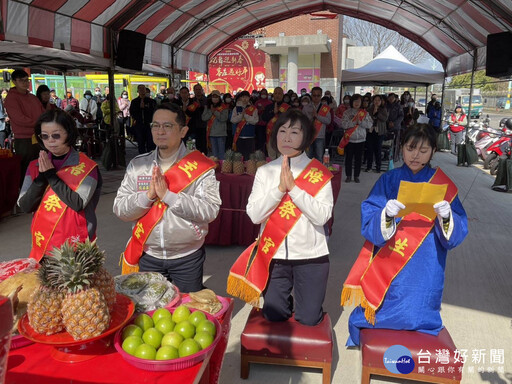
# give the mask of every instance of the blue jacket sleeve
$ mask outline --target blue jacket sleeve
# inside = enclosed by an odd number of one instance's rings
[[[449,250],[459,245],[464,240],[468,233],[467,216],[465,211],[457,195],[451,204],[453,224],[453,230],[449,239],[444,236],[443,231],[440,224],[438,220],[435,220],[435,225],[434,229],[436,237],[440,242],[443,247]]]

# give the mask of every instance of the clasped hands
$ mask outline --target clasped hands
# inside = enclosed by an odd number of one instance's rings
[[[39,169],[39,173],[42,173],[54,168],[54,167],[50,159],[48,154],[44,151],[42,149],[39,153],[38,163]]]
[[[165,195],[168,190],[168,185],[166,180],[164,176],[161,171],[160,167],[154,164],[152,171],[152,176],[147,194],[147,196],[150,200],[154,200],[158,197],[162,201]]]
[[[385,209],[386,216],[391,217],[396,217],[402,209],[405,209],[405,205],[395,199],[387,201]],[[437,215],[443,219],[448,219],[451,214],[451,208],[450,203],[445,200],[437,203],[433,205],[433,207]]]
[[[288,156],[284,155],[283,154],[283,158],[280,176],[280,182],[278,188],[281,193],[285,193],[291,191],[295,186],[294,178],[289,165],[288,162]]]

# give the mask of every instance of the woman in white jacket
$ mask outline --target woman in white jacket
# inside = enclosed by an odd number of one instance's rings
[[[372,127],[373,123],[371,116],[362,106],[362,96],[359,94],[355,94],[351,96],[350,105],[350,109],[346,110],[342,118],[342,128],[347,131],[354,127],[357,127],[350,136],[349,142],[345,148],[345,167],[346,177],[345,182],[351,182],[352,176],[352,162],[354,158],[354,180],[357,184],[360,182],[359,177],[361,169],[362,157],[363,152],[366,139],[366,131]]]
[[[264,292],[263,314],[269,321],[284,321],[291,317],[294,311],[296,321],[308,325],[316,325],[323,319],[322,304],[324,300],[329,269],[327,238],[324,226],[331,217],[333,205],[333,195],[328,171],[316,174],[326,177],[322,180],[323,186],[316,189],[315,193],[311,194],[299,186],[309,173],[304,176],[305,171],[323,170],[321,163],[306,156],[305,151],[314,139],[314,128],[309,119],[299,110],[291,109],[277,119],[271,137],[271,145],[282,156],[258,169],[247,207],[247,213],[253,222],[261,225],[260,237],[268,223],[272,213],[282,207],[281,203],[288,195],[291,200],[291,206],[301,211],[281,212],[281,216],[290,213],[295,219],[295,213],[299,217],[277,249],[270,263],[268,283]]]

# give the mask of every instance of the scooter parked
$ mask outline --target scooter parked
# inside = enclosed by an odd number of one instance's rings
[[[511,144],[512,140],[512,118],[508,118],[504,123],[503,131],[499,139],[487,148],[488,155],[484,160],[484,168],[489,169],[491,174],[494,175],[496,174],[500,156],[506,154]]]

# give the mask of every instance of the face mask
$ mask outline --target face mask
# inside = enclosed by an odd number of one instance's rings
[[[89,100],[93,97],[90,95],[85,95],[85,97],[88,101]]]
[[[305,95],[308,93],[305,91],[301,91],[301,95]]]
[[[343,102],[345,105],[349,105],[350,104],[350,100],[346,99],[348,100],[344,100]]]
[[[408,95],[404,95],[404,100],[407,100],[405,101],[409,100],[410,96]]]
[[[310,103],[306,101],[302,102],[303,107],[304,106],[306,106]]]
[[[263,99],[267,99],[268,96],[266,94],[262,94],[260,97]]]
[[[233,100],[230,98],[226,98],[225,101],[227,103],[229,103]]]
[[[101,96],[101,92],[99,91],[95,91],[95,95],[99,96],[100,94]]]
[[[259,97],[259,93],[255,93],[254,92],[253,97],[257,97],[255,98]]]
[[[213,98],[212,99],[213,104],[214,103],[218,103],[220,99],[217,97]]]
[[[285,103],[289,103],[290,102],[290,98],[288,97],[284,97],[283,100]]]
[[[7,93],[2,93],[2,98],[5,99],[7,95]]]
[[[414,103],[413,102],[409,102],[408,105],[409,107],[413,107],[414,105]]]
[[[128,95],[127,94],[124,94],[123,93],[122,98],[127,99],[128,97]]]

